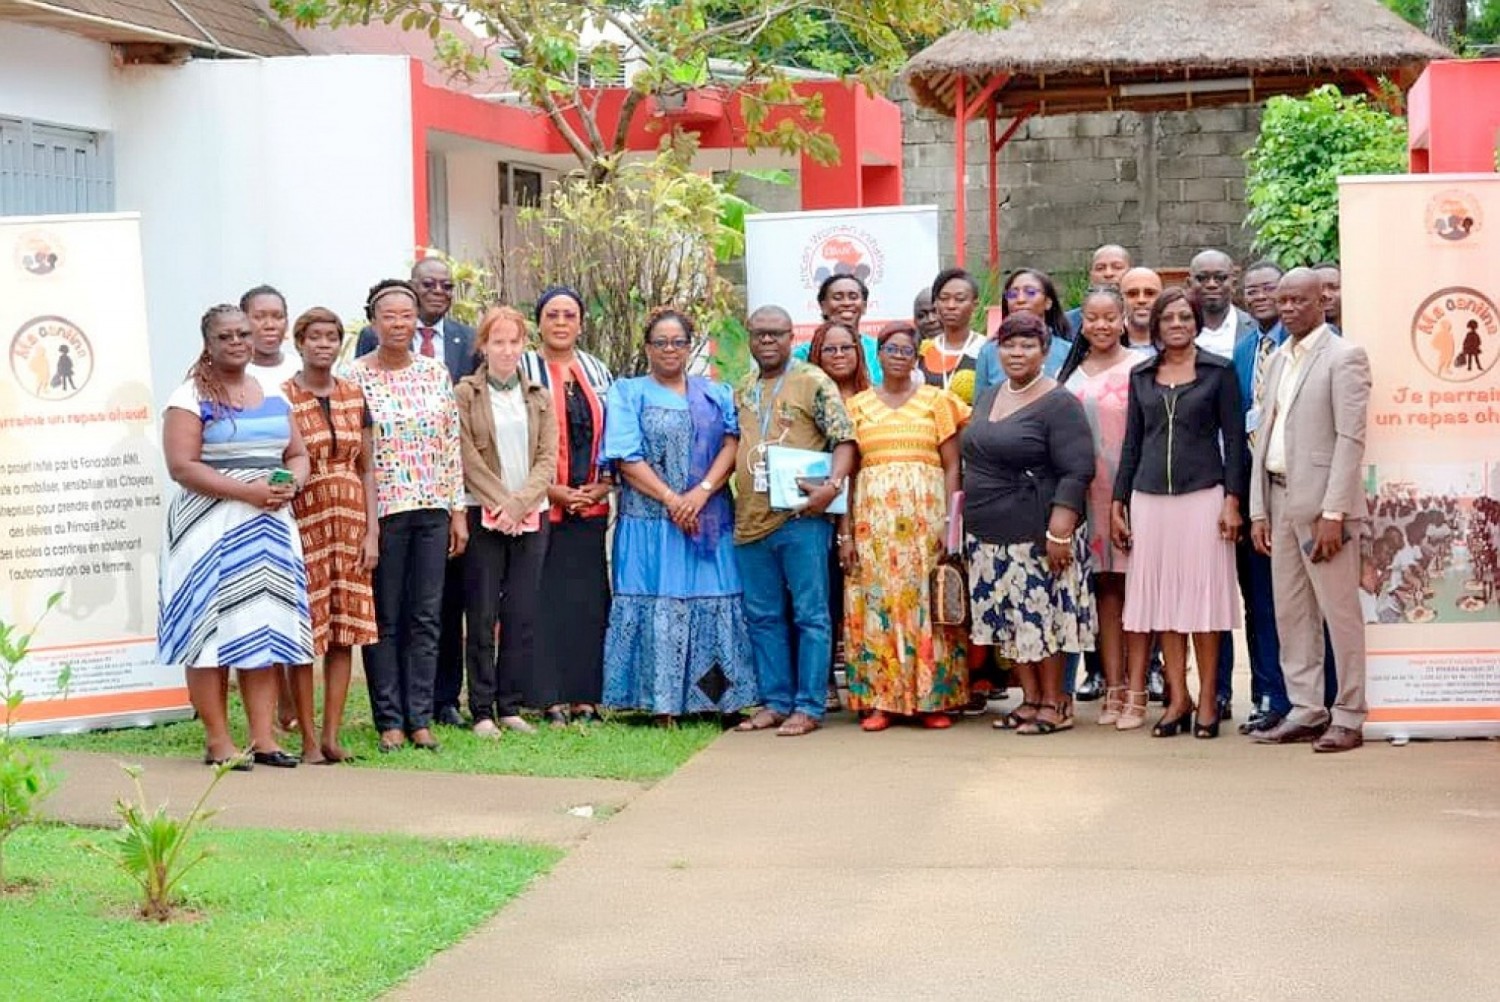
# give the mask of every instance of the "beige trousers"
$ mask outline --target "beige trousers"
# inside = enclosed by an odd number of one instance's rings
[[[1329,721],[1330,714],[1324,705],[1324,622],[1335,657],[1338,689],[1331,711],[1332,724],[1359,729],[1367,713],[1365,694],[1366,656],[1365,627],[1358,594],[1362,524],[1358,519],[1345,522],[1349,539],[1334,558],[1320,563],[1312,562],[1304,545],[1310,549],[1314,525],[1296,525],[1283,516],[1285,487],[1272,483],[1267,506],[1272,538],[1271,562],[1277,628],[1281,649],[1281,664],[1292,709],[1288,719],[1297,724],[1317,726]]]

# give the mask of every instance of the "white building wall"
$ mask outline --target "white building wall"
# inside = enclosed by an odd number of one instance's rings
[[[408,62],[394,57],[336,56],[194,62],[178,67],[131,67],[117,72],[116,103],[117,208],[141,211],[156,394],[164,398],[200,349],[198,320],[206,306],[235,299],[247,288],[264,282],[285,293],[292,316],[313,305],[326,305],[348,320],[360,315],[366,289],[381,277],[406,275],[414,247],[411,109]]]
[[[71,35],[0,20],[0,116],[32,119],[43,123],[89,130],[109,130],[113,125],[111,91],[113,58],[109,46]]]
[[[452,149],[444,152],[447,170],[449,248],[444,248],[452,257],[484,264],[498,248],[500,235],[499,174],[499,160],[495,152],[469,149]]]

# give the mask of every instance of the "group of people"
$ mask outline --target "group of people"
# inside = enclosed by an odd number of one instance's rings
[[[939,730],[984,702],[980,680],[1006,669],[1023,696],[994,726],[1033,736],[1071,729],[1078,661],[1101,678],[1099,723],[1127,731],[1146,725],[1150,664],[1160,650],[1166,707],[1152,734],[1215,737],[1229,712],[1229,632],[1247,615],[1256,711],[1240,730],[1268,743],[1311,741],[1324,752],[1357,747],[1364,709],[1359,540],[1366,515],[1359,471],[1369,374],[1363,351],[1339,337],[1337,281],[1327,271],[1253,264],[1242,273],[1218,250],[1194,257],[1188,288],[1168,288],[1116,246],[1094,254],[1089,291],[1070,314],[1044,271],[1022,268],[1005,278],[999,331],[990,338],[973,331],[980,288],[966,271],[944,270],[916,299],[912,319],[862,332],[869,291],[855,275],[831,275],[817,291],[824,321],[798,349],[787,309],[763,304],[747,318],[754,372],[730,387],[693,365],[699,335],[686,312],[658,309],[643,330],[645,374],[619,378],[578,346],[585,305],[573,289],[546,289],[530,317],[495,306],[473,331],[449,317],[454,282],[441,260],[419,260],[409,280],[385,280],[370,290],[356,359],[337,363],[345,333],[333,312],[314,307],[289,325],[283,297],[265,286],[203,316],[203,354],[168,403],[164,432],[169,469],[180,489],[170,505],[161,601],[163,662],[183,665],[206,733],[205,761],[296,765],[273,729],[282,668],[307,764],[347,758],[338,738],[353,646],[361,646],[380,751],[438,747],[433,724],[465,725],[457,704],[465,682],[473,732],[533,731],[523,707],[554,725],[598,719],[600,707],[643,711],[664,723],[695,714],[745,714],[737,729],[800,736],[819,729],[829,705],[830,668],[841,649],[850,708],[871,733],[906,719]],[[228,668],[240,669],[252,754],[237,759],[225,716]],[[324,721],[315,726],[312,662],[325,659]],[[1189,646],[1200,675],[1196,706],[1187,681]],[[1334,683],[1324,699],[1326,621]],[[1240,278],[1248,313],[1234,305]]]

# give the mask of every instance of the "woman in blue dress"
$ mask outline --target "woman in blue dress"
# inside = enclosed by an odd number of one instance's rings
[[[272,731],[278,694],[275,668],[311,666],[313,651],[307,581],[299,531],[289,504],[309,475],[309,460],[287,402],[276,387],[263,386],[246,370],[251,358],[251,326],[245,314],[231,305],[210,308],[201,321],[204,348],[187,381],[169,396],[163,422],[163,449],[169,474],[178,486],[169,503],[161,568],[158,640],[160,663],[184,666],[191,703],[205,726],[205,764],[235,761],[237,769],[249,766],[234,747],[227,720],[228,669],[237,669],[249,727],[251,760],[262,765],[293,768],[299,760],[279,747]],[[291,477],[271,479],[279,468]]]
[[[694,326],[685,315],[667,309],[654,314],[644,334],[649,375],[615,382],[608,393],[606,430],[601,459],[617,463],[623,482],[614,540],[613,597],[605,646],[604,705],[648,711],[664,724],[686,714],[709,712],[731,713],[755,702],[757,694],[742,605],[742,591],[733,550],[733,513],[726,483],[734,468],[739,431],[730,387],[685,374],[693,345]]]

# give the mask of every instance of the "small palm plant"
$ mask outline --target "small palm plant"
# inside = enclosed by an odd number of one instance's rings
[[[181,818],[170,815],[165,804],[150,808],[141,779],[144,770],[140,766],[122,765],[135,787],[135,800],[119,799],[115,810],[123,822],[119,837],[110,849],[91,844],[87,847],[103,855],[121,869],[139,889],[141,897],[140,914],[143,919],[166,922],[179,902],[177,891],[183,877],[212,853],[210,849],[197,847],[196,842],[202,828],[219,811],[205,806],[214,789],[237,762],[232,759],[215,767],[213,778],[188,814]]]

